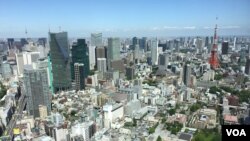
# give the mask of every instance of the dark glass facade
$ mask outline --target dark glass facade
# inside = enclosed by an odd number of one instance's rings
[[[79,63],[84,64],[84,78],[86,78],[89,74],[90,69],[89,64],[89,52],[85,39],[78,39],[77,42],[72,45],[71,54],[72,58],[71,67],[71,76],[72,80],[75,80],[75,76],[74,65],[75,63]]]
[[[50,33],[49,44],[50,42],[50,57],[52,65],[53,82],[53,86],[54,90],[55,93],[61,90],[66,90],[71,88],[70,66],[69,55],[69,47],[68,43],[67,32],[62,32],[58,33]]]

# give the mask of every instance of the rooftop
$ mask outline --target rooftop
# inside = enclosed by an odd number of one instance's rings
[[[233,122],[237,123],[238,121],[238,120],[237,116],[227,115],[225,115],[224,118],[225,121],[229,122]]]

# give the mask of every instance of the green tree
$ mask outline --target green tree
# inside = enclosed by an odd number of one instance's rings
[[[173,108],[168,111],[170,115],[174,115],[176,112],[177,111]]]
[[[0,82],[0,99],[1,99],[5,96],[7,92],[7,88],[1,83],[3,82]]]
[[[75,115],[77,112],[73,110],[71,112],[71,116],[75,116]]]
[[[135,118],[133,118],[133,126],[137,126],[137,122]]]
[[[194,112],[201,108],[201,105],[197,103],[195,104],[194,104],[190,107],[190,111],[193,112]]]
[[[153,134],[155,132],[155,128],[151,127],[149,129],[149,134]]]
[[[244,79],[244,83],[248,82],[249,81],[248,77],[245,77]]]
[[[166,122],[166,118],[164,116],[161,121],[161,123],[165,123]]]
[[[132,127],[133,125],[133,123],[131,122],[127,122],[123,125],[126,127]]]
[[[212,86],[211,88],[210,86],[209,93],[216,94],[218,92],[222,93],[220,92],[222,92],[221,89],[215,86]]]
[[[159,136],[158,135],[157,141],[162,141],[162,138]]]
[[[217,80],[221,80],[223,77],[223,75],[221,74],[215,74],[214,79]]]
[[[185,114],[187,113],[183,110],[179,113],[181,114]]]

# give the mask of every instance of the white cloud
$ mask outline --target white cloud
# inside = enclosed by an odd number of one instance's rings
[[[165,26],[162,28],[167,29],[178,29],[178,27],[174,26]]]
[[[153,27],[152,30],[159,30],[161,28],[157,27]]]
[[[240,26],[234,25],[231,25],[227,26],[221,26],[220,28],[220,26],[217,28],[226,29],[235,29],[240,28]]]
[[[182,28],[187,29],[191,29],[192,30],[197,28],[194,26],[187,26]]]
[[[213,27],[212,27],[211,27],[206,26],[202,28],[206,29],[213,29]]]
[[[218,26],[219,29],[236,29],[240,28],[240,26],[234,25],[230,25],[228,26]],[[206,26],[202,28],[206,29],[213,29],[216,27],[212,27]]]

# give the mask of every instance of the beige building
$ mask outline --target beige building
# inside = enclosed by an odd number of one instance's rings
[[[39,105],[39,114],[41,119],[44,119],[48,116],[47,107],[43,105]]]

